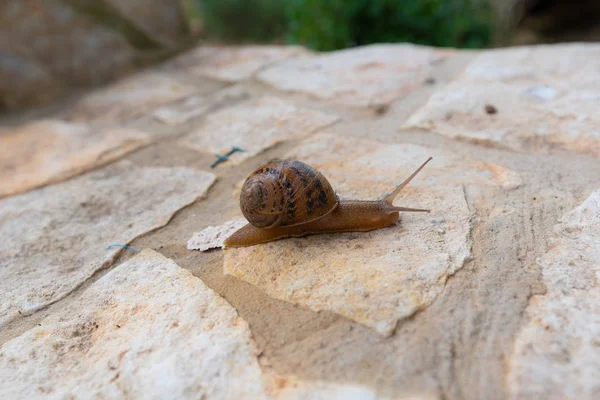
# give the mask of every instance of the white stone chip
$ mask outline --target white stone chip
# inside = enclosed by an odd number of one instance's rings
[[[226,238],[239,229],[248,223],[246,220],[232,220],[234,221],[229,221],[222,225],[218,226],[211,226],[207,227],[201,231],[193,234],[192,238],[188,242],[186,247],[190,250],[195,250],[204,251],[215,248],[223,248],[223,243]]]

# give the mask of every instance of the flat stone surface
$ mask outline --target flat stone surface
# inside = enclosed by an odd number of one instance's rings
[[[134,75],[121,80],[105,88],[92,92],[81,99],[69,110],[64,114],[67,119],[75,121],[101,120],[106,121],[122,121],[139,116],[163,104],[192,95],[199,90],[193,86],[182,82],[172,75],[164,72],[153,71]]]
[[[93,127],[78,123],[69,123],[57,120],[39,120],[14,128],[0,129],[0,197],[26,191],[50,183],[56,182],[79,174],[115,160],[149,142],[149,136],[144,132],[116,127]]]
[[[283,61],[259,73],[258,79],[281,90],[300,92],[322,99],[330,100],[339,104],[361,107],[375,105],[389,104],[396,99],[405,96],[422,85],[428,74],[432,65],[443,60],[448,54],[452,54],[452,50],[438,50],[433,48],[408,44],[386,45],[388,44],[365,46],[313,56],[305,56]]]
[[[298,107],[279,98],[271,96],[264,96],[238,104],[232,107],[222,109],[207,116],[200,126],[179,141],[180,145],[202,152],[214,154],[224,154],[228,152],[235,146],[246,151],[236,152],[230,158],[231,163],[235,165],[271,147],[280,142],[303,137],[336,122],[340,118],[336,116],[305,108]]]
[[[600,397],[598,365],[599,310],[598,269],[598,194],[589,195],[600,187],[600,164],[596,144],[599,79],[598,44],[575,44],[477,51],[442,50],[413,46],[368,46],[330,53],[308,53],[273,59],[225,57],[233,47],[218,47],[186,65],[166,62],[104,89],[99,88],[63,104],[25,114],[8,114],[0,122],[4,129],[42,117],[66,120],[55,124],[73,127],[83,122],[80,144],[71,148],[42,129],[28,140],[32,152],[18,155],[3,142],[15,128],[0,133],[2,160],[12,159],[18,169],[36,162],[30,177],[61,174],[54,166],[82,164],[76,175],[0,199],[0,398],[175,398],[410,399],[590,399]],[[368,233],[330,234],[275,242],[253,248],[221,250],[222,241],[243,217],[238,206],[239,188],[249,172],[262,160],[290,156],[309,162],[324,172],[342,198],[375,199],[388,192],[428,157],[434,158],[394,203],[401,206],[432,207],[432,214],[404,213],[398,225]],[[33,88],[5,102],[8,108],[31,95],[51,98],[73,68],[61,69],[59,81],[45,86],[54,71],[15,42],[0,62],[16,78],[20,65],[35,78]],[[210,187],[199,170],[232,148],[239,137],[257,156],[238,153],[219,167],[219,182],[211,187],[208,198],[183,207]],[[117,153],[135,143],[104,133],[111,126],[138,128],[155,141],[119,162]],[[1,7],[10,26],[19,31],[22,23],[45,24],[38,12],[14,0]],[[141,259],[157,259],[142,248],[158,249],[203,282],[175,267],[177,279],[163,261],[152,262],[157,268],[137,269]],[[209,299],[198,301],[205,289],[203,283],[227,300],[247,324]],[[307,112],[301,115],[281,113],[279,106],[255,107],[266,96]],[[344,120],[330,127],[312,126],[315,111],[338,115]],[[180,146],[180,139],[196,130],[200,153]],[[419,107],[426,132],[404,123]],[[83,49],[91,61],[108,40]],[[76,60],[52,53],[60,65]],[[168,81],[184,91],[171,95]],[[224,388],[231,383],[236,391],[228,397]],[[29,35],[44,43],[48,35]],[[99,164],[114,155],[111,165]],[[84,68],[85,76],[99,71]]]
[[[576,77],[583,77],[594,71],[600,63],[600,58],[596,56],[600,49],[600,45],[592,43],[565,43],[554,45],[542,45],[495,49],[479,53],[471,63],[465,69],[463,76],[469,80],[501,82],[534,82],[548,78],[561,80],[565,79],[570,80]],[[593,75],[588,77],[593,81]]]
[[[600,56],[595,57],[600,47],[595,45],[565,46],[562,53],[553,48],[539,47],[492,51],[478,56],[454,82],[433,94],[427,103],[408,119],[405,128],[423,128],[452,138],[488,146],[526,152],[543,152],[556,148],[600,156],[600,118],[596,112],[600,104]]]
[[[434,392],[428,391],[412,394],[395,395],[391,397],[381,395],[371,388],[358,384],[331,382],[315,380],[307,381],[292,376],[282,377],[280,385],[284,386],[273,391],[271,398],[279,400],[328,400],[332,399],[337,400],[438,400],[441,398]]]
[[[526,312],[527,322],[515,341],[514,351],[509,366],[508,383],[513,399],[594,399],[600,394],[600,288],[600,188],[591,194],[582,204],[565,215],[555,229],[555,237],[547,253],[539,259],[548,293],[532,298]]]
[[[152,250],[143,250],[140,254],[111,271],[93,284],[76,300],[35,327],[0,347],[0,382],[11,383],[0,385],[0,397],[7,399],[26,398],[104,398],[135,399],[145,398],[210,399],[265,399],[257,357],[258,353],[247,324],[228,303],[185,269]]]
[[[248,79],[262,69],[276,62],[292,57],[309,54],[308,50],[298,46],[274,46],[250,45],[248,46],[202,46],[188,52],[174,60],[171,64],[191,74],[204,77],[230,82],[240,82]]]
[[[193,119],[201,116],[216,108],[237,102],[250,96],[241,86],[234,86],[219,91],[213,95],[208,96],[203,94],[199,95],[194,95],[165,105],[158,108],[151,113],[154,119],[171,126],[176,126],[187,122]]]
[[[123,161],[115,165],[51,186],[0,200],[0,258],[0,327],[20,316],[29,314],[64,297],[100,269],[110,265],[119,250],[115,248],[107,249],[107,245],[115,243],[126,244],[140,235],[166,224],[177,210],[204,196],[215,179],[214,174],[188,168],[141,168]]]
[[[499,186],[503,184],[500,175],[491,173],[495,167],[460,159],[442,151],[408,144],[388,144],[318,133],[288,156],[304,161],[321,171],[329,180],[341,199],[377,199],[389,192],[430,156],[435,157],[394,204],[431,209],[431,214],[402,214],[401,225],[369,232],[317,235],[304,238],[283,240],[250,247],[225,250],[225,272],[259,287],[272,297],[308,307],[316,311],[329,310],[366,325],[387,336],[392,333],[398,321],[429,305],[443,289],[447,278],[459,269],[470,255],[471,213],[465,199],[462,185],[477,184]]]
[[[378,396],[372,389],[358,385],[346,384],[348,385],[316,381],[304,382],[300,381],[282,389],[274,398],[278,400],[326,400],[330,399],[339,400],[384,400],[385,398]]]

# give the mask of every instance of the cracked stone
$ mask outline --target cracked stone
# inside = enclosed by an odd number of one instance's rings
[[[0,235],[3,239],[0,243],[0,327],[20,316],[29,314],[64,297],[100,269],[110,265],[119,251],[115,248],[107,249],[107,245],[115,243],[126,244],[141,235],[166,224],[175,212],[198,199],[205,197],[208,189],[216,179],[213,174],[189,168],[171,168],[137,167],[125,160],[103,169],[86,174],[68,181],[0,200]]]
[[[11,383],[0,386],[0,398],[103,398],[254,399],[266,398],[257,358],[258,352],[247,323],[240,318],[233,307],[188,271],[156,252],[146,249],[93,283],[79,298],[43,321],[40,325],[5,343],[0,349],[0,381]]]
[[[600,359],[598,355],[600,331],[600,288],[599,284],[600,270],[600,188],[591,194],[581,205],[564,215],[554,231],[555,235],[548,251],[539,260],[547,290],[546,294],[533,297],[526,311],[527,321],[525,326],[517,336],[512,357],[509,363],[508,384],[513,399],[594,399],[600,392]]]
[[[66,179],[111,162],[148,143],[150,137],[145,133],[131,129],[115,127],[92,127],[84,124],[67,122],[56,120],[39,120],[14,128],[0,128],[0,197],[27,191],[34,188]]]
[[[224,154],[231,150],[234,145],[246,151],[234,153],[229,160],[235,165],[283,141],[301,138],[338,121],[339,117],[306,108],[301,108],[276,97],[264,96],[259,98],[250,100],[228,108],[222,109],[207,116],[205,120],[199,127],[177,142],[183,146],[188,147],[200,152],[215,154]]]
[[[598,72],[600,57],[593,57],[593,46],[566,46],[564,53],[543,46],[539,48],[522,48],[487,52],[477,57],[457,80],[432,95],[427,103],[408,119],[405,128],[420,128],[453,138],[487,146],[525,152],[544,152],[556,148],[600,156],[600,119],[596,111],[600,103],[600,76]],[[498,111],[486,114],[485,109],[491,106]]]
[[[163,104],[189,96],[198,91],[194,86],[182,82],[167,73],[153,71],[132,76],[121,80],[103,89],[95,91],[85,96],[74,105],[71,109],[64,114],[66,118],[73,121],[86,121],[91,120],[114,121],[118,122],[139,116]]]
[[[177,58],[171,64],[186,71],[191,74],[228,82],[239,82],[249,79],[257,72],[269,65],[288,58],[308,54],[308,50],[298,46],[274,46],[251,45],[247,46],[229,46],[225,47],[211,46],[205,46],[199,47]]]
[[[419,87],[435,63],[441,61],[454,52],[450,50],[439,50],[428,47],[406,44],[382,45],[365,46],[313,56],[308,55],[283,61],[262,71],[257,75],[260,80],[275,87],[279,90],[301,92],[322,99],[330,100],[340,104],[359,107],[387,105],[396,99],[407,95]]]
[[[214,109],[248,98],[249,94],[241,87],[236,86],[220,91],[213,95],[195,95],[160,107],[152,112],[152,116],[157,120],[171,126],[176,126],[187,122],[192,119],[199,117]]]
[[[274,298],[305,306],[317,311],[326,310],[335,312],[374,329],[383,335],[391,335],[398,321],[429,305],[441,293],[448,277],[457,271],[470,256],[471,213],[465,199],[463,185],[502,187],[504,174],[493,173],[499,167],[470,161],[439,150],[408,144],[385,144],[348,137],[342,137],[321,133],[313,136],[288,156],[304,161],[324,174],[342,199],[377,199],[389,192],[430,156],[434,158],[395,203],[399,205],[432,209],[431,214],[411,213],[401,214],[401,224],[389,228],[361,233],[326,234],[277,241],[245,248],[225,249],[224,268],[226,273],[256,286]]]

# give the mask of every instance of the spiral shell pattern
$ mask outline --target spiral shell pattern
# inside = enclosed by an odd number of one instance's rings
[[[240,205],[242,212],[248,221],[254,226],[267,229],[278,226],[289,226],[309,222],[319,218],[333,211],[339,205],[339,200],[330,184],[322,174],[307,164],[294,160],[276,160],[268,163],[258,168],[249,175],[242,188],[240,196]]]

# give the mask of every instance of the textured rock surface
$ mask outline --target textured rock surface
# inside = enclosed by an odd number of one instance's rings
[[[71,120],[78,121],[96,120],[115,121],[121,121],[138,116],[155,108],[160,105],[192,95],[196,90],[192,85],[186,84],[175,77],[163,72],[152,71],[145,73],[131,76],[100,90],[85,96],[71,109],[66,112],[66,117]]]
[[[373,45],[314,56],[304,56],[281,62],[259,73],[257,78],[283,91],[299,91],[323,99],[327,99],[341,104],[353,106],[387,105],[397,98],[406,95],[420,86],[426,78],[432,64],[442,61],[449,52],[416,46],[408,45]]]
[[[260,371],[256,358],[258,353],[247,324],[227,302],[174,262],[151,250],[145,250],[97,281],[67,308],[45,320],[39,326],[4,344],[0,349],[0,383],[0,397],[8,399],[25,398],[167,398],[256,399],[265,398]]]
[[[210,226],[199,232],[196,232],[188,242],[186,247],[190,250],[195,250],[204,251],[215,248],[222,248],[224,240],[237,230],[247,224],[247,220],[241,219],[226,222],[226,223],[220,226]]]
[[[262,69],[274,63],[292,57],[310,53],[302,47],[286,46],[267,46],[253,45],[255,46],[226,47],[204,46],[195,49],[184,54],[173,61],[173,66],[181,68],[194,75],[212,78],[228,82],[239,82],[251,78]]]
[[[117,253],[116,249],[106,249],[107,245],[114,243],[127,244],[138,236],[167,223],[174,212],[203,196],[215,179],[213,174],[187,168],[139,168],[127,162],[122,162],[110,168],[87,174],[63,183],[0,200],[0,235],[3,239],[0,243],[0,327],[21,315],[29,314],[65,296],[97,271],[110,263]]]
[[[350,399],[348,400],[384,400],[385,398],[378,396],[375,392],[368,388],[357,385],[332,384],[325,382],[298,382],[279,391],[275,398],[278,400],[323,400],[329,399],[340,400]]]
[[[555,229],[555,237],[548,252],[541,257],[540,262],[548,293],[533,299],[527,310],[527,323],[516,340],[508,378],[513,397],[520,399],[592,399],[600,395],[600,360],[599,356],[600,335],[600,188],[594,192],[579,206],[565,215]]]
[[[337,121],[337,116],[299,107],[278,98],[270,96],[264,96],[228,108],[222,109],[208,116],[200,126],[177,143],[201,152],[217,154],[223,154],[231,150],[234,145],[246,151],[236,153],[230,157],[233,164],[237,164],[283,141],[300,138]]]
[[[216,108],[242,100],[250,96],[244,89],[238,86],[233,86],[222,90],[210,96],[202,95],[193,95],[184,99],[175,101],[158,108],[151,113],[154,119],[171,126],[176,126],[188,122],[188,121],[201,116]]]
[[[434,159],[395,204],[432,209],[431,214],[403,214],[401,225],[370,232],[321,235],[275,242],[244,248],[225,250],[225,272],[254,284],[273,297],[307,306],[317,311],[326,310],[333,311],[370,327],[385,335],[391,334],[399,320],[430,304],[443,289],[446,279],[460,269],[470,254],[471,215],[461,186],[474,182],[468,177],[473,175],[488,184],[496,185],[487,168],[467,169],[468,161],[463,162],[438,150],[411,145],[384,145],[379,143],[319,134],[289,155],[308,163],[324,174],[342,199],[377,199],[389,192],[423,162],[431,154]]]
[[[46,184],[62,180],[73,176],[115,160],[149,142],[149,136],[143,132],[115,127],[91,127],[84,124],[63,122],[58,120],[40,120],[12,129],[0,129],[0,197],[25,191]]]
[[[423,128],[454,138],[488,146],[528,152],[537,152],[558,148],[596,155],[600,155],[600,119],[595,111],[600,104],[600,61],[589,56],[600,49],[599,45],[563,45],[560,51],[555,48],[545,46],[492,51],[478,56],[458,79],[443,89],[434,93],[427,104],[410,117],[406,126]]]
[[[80,101],[0,120],[5,140],[17,126],[33,119],[55,120],[67,116],[89,124],[77,154],[93,158],[85,175],[0,199],[0,397],[91,396],[95,390],[108,398],[151,397],[197,398],[203,389],[217,391],[231,376],[240,390],[256,390],[249,398],[326,398],[492,400],[540,398],[583,399],[598,397],[598,334],[597,241],[600,159],[596,152],[598,45],[572,45],[484,51],[444,51],[414,46],[372,46],[325,54],[300,54],[279,46],[212,47],[198,61],[182,58],[80,97]],[[375,199],[390,191],[429,156],[434,158],[396,201],[397,205],[432,208],[432,214],[404,214],[399,225],[373,232],[322,235],[229,251],[218,249],[230,228],[223,223],[240,219],[239,190],[247,174],[265,161],[288,156],[298,157],[322,170],[342,198]],[[105,128],[146,133],[149,144],[116,156],[126,160],[101,166],[91,153],[100,152],[100,161],[126,148],[117,136],[107,142]],[[139,262],[135,249],[153,249],[189,271],[207,286],[162,260],[159,269],[137,268],[134,280],[126,272]],[[213,316],[232,316],[231,308],[193,308],[207,287],[224,298],[243,318],[209,327]],[[44,147],[69,172],[78,164],[39,130],[28,141],[32,150]],[[203,172],[239,138],[255,155],[235,153],[230,161],[212,169],[219,179]],[[24,169],[31,164],[29,153],[20,156],[2,146],[0,165]],[[31,175],[45,177],[51,168],[38,163]],[[447,96],[455,96],[453,116],[437,112],[452,103]],[[112,243],[129,244],[133,249],[105,248]],[[414,114],[429,130],[415,129]],[[36,38],[44,43],[49,33],[42,31]],[[0,57],[0,62],[15,65],[14,59]]]

